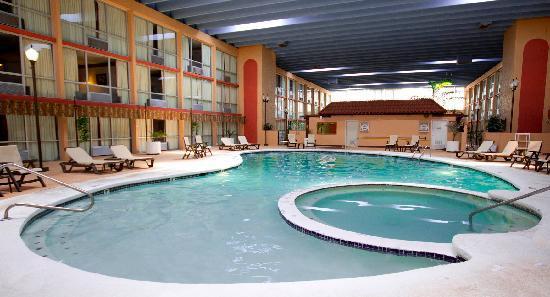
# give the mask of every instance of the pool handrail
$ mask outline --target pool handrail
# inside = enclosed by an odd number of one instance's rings
[[[15,167],[19,169],[52,181],[58,184],[84,194],[88,197],[90,201],[89,205],[83,208],[70,208],[57,206],[45,205],[41,205],[29,203],[15,203],[10,205],[6,208],[4,212],[3,219],[5,220],[9,219],[9,211],[13,208],[18,206],[22,206],[35,208],[42,209],[55,210],[59,210],[77,212],[84,212],[92,208],[94,204],[94,198],[92,193],[75,186],[66,183],[33,170],[19,165],[14,163],[7,163],[0,165],[0,169],[7,167]]]
[[[550,190],[550,186],[548,186],[539,189],[519,196],[514,198],[498,202],[498,203],[481,208],[478,209],[474,211],[469,214],[469,225],[471,231],[473,228],[473,216],[487,210],[495,208],[499,206],[508,205],[516,201],[536,195]]]

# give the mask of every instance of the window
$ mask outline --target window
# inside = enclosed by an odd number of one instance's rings
[[[219,84],[217,86],[217,97],[216,95],[217,103],[216,108],[218,112],[229,113],[238,113],[238,109],[237,90],[239,89],[232,87]]]
[[[499,71],[497,71],[495,75],[495,102],[494,106],[495,112],[496,115],[500,115],[501,99],[500,101],[501,93],[501,89],[500,76],[501,72]]]
[[[495,77],[493,74],[492,76],[490,76],[487,82],[488,94],[487,101],[486,99],[486,104],[487,116],[488,118],[492,116],[493,112],[494,103],[495,85],[494,81]]]
[[[184,83],[184,108],[189,109],[197,110],[212,111],[212,85],[211,81],[200,79],[188,77],[183,77]]]
[[[284,77],[280,75],[276,75],[276,96],[285,97],[287,96],[286,91],[286,77]]]
[[[23,159],[38,159],[38,148],[36,138],[36,125],[34,115],[18,115],[9,114],[5,115],[0,115],[0,145],[17,145]],[[41,136],[43,160],[47,161],[59,159],[56,120],[54,116],[40,116],[40,132]]]
[[[288,98],[293,99],[295,98],[295,82],[293,80],[289,80],[288,88],[289,90],[288,94]]]
[[[138,104],[143,105],[147,103],[151,106],[177,108],[177,80],[176,73],[137,65],[138,91]]]
[[[479,99],[480,111],[480,120],[484,120],[485,119],[486,109],[486,105],[485,103],[487,99],[487,87],[486,80],[483,80],[480,85],[480,95]]]
[[[211,48],[208,46],[197,41],[187,37],[183,37],[184,71],[193,73],[204,76],[211,77]]]
[[[315,90],[313,90],[313,103],[314,111],[313,109],[314,114],[318,114],[319,110],[319,91]]]
[[[218,50],[216,52],[216,68],[217,72],[216,77],[217,80],[223,81],[231,83],[237,83],[237,61],[236,57],[232,56]]]
[[[37,95],[45,97],[55,97],[55,83],[53,61],[51,44],[34,41],[14,35],[0,33],[0,41],[2,45],[0,48],[0,93],[16,95],[32,95],[33,91],[30,62],[24,57],[24,50],[31,46],[39,52],[39,58],[36,63],[37,89]]]
[[[25,30],[45,35],[51,35],[51,25],[50,4],[49,0],[0,0],[0,23]]]
[[[194,132],[193,130],[193,135],[201,135],[203,140],[203,142],[205,142],[211,145],[212,144],[212,125],[210,121],[193,121],[193,125],[195,125]],[[188,124],[189,125],[185,125],[185,136],[189,138],[189,140],[195,143],[194,137],[190,137],[192,136],[191,134],[190,125]]]
[[[313,89],[306,89],[306,94],[307,98],[306,105],[306,114],[308,114],[308,115],[312,113],[313,97]]]
[[[127,21],[126,12],[97,0],[62,0],[61,3],[61,10],[62,30],[63,40],[72,42],[107,51],[126,56],[128,55],[127,38]]]
[[[174,68],[177,68],[176,35],[174,31],[168,29],[138,17],[135,18],[136,50],[137,59]]]
[[[474,112],[473,120],[476,121],[478,120],[478,108],[480,108],[480,86],[478,83],[476,86],[475,84],[474,97],[473,113]]]
[[[129,104],[128,68],[127,62],[104,56],[89,53],[68,48],[63,48],[64,57],[65,89],[66,99],[88,100],[100,102]]]
[[[88,118],[91,144],[90,142],[81,143],[79,140],[79,146],[89,152],[90,146],[101,146],[124,145],[129,148],[131,147],[130,124],[130,120],[127,118],[115,118],[93,117]],[[69,146],[73,147],[76,146],[76,137],[74,117],[67,118],[68,138]]]

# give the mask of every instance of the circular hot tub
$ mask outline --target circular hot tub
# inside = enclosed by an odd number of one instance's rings
[[[468,214],[475,210],[495,203],[494,201],[469,193],[430,188],[399,185],[376,185],[370,184],[332,187],[312,191],[301,194],[294,201],[299,211],[308,218],[317,222],[344,230],[385,238],[412,241],[418,241],[442,243],[451,242],[454,235],[464,233],[482,233],[505,232],[524,230],[530,228],[539,222],[539,217],[525,210],[510,206],[501,206],[481,213],[475,216],[472,227],[468,224]]]

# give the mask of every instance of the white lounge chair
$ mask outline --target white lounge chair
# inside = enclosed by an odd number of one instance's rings
[[[296,148],[298,143],[297,142],[296,138],[296,134],[288,134],[288,138],[287,147],[292,147]]]
[[[509,161],[512,157],[516,151],[518,146],[518,141],[508,141],[508,142],[502,151],[503,152],[497,153],[486,153],[476,154],[475,158],[479,160],[484,159],[487,161],[492,161],[500,157],[507,161]]]
[[[476,149],[478,150],[472,150],[460,151],[456,152],[456,158],[460,158],[466,154],[467,156],[465,157],[469,158],[473,158],[475,155],[483,153],[488,153],[493,145],[494,142],[491,140],[485,140],[487,141],[483,141],[481,145]]]
[[[390,149],[397,150],[398,148],[398,135],[390,135],[388,140],[385,146],[385,150],[392,150]]]
[[[304,140],[304,148],[307,147],[315,147],[316,145],[316,143],[315,134],[308,134],[308,138],[307,136]]]
[[[190,143],[189,137],[183,136],[184,142],[184,154],[182,158],[183,159],[188,159],[193,153],[194,158],[200,158],[205,156],[205,151],[203,150],[201,145],[193,144]]]
[[[100,173],[99,170],[100,168],[103,172],[108,168],[112,170],[121,171],[125,162],[126,161],[120,160],[98,160],[94,159],[85,151],[79,147],[73,147],[71,148],[66,148],[66,153],[70,156],[71,160],[67,162],[61,162],[60,165],[63,172],[71,172],[74,167],[83,167],[87,171],[92,171],[97,174]]]
[[[410,152],[415,152],[418,148],[420,139],[419,135],[412,135],[411,138],[410,142],[408,144],[400,146],[399,149],[404,152],[405,152],[408,150],[410,150]]]
[[[523,163],[525,169],[526,167],[528,171],[531,164],[535,165],[535,171],[536,169],[536,162],[539,158],[540,153],[542,148],[542,141],[530,141],[528,145],[527,151],[523,154],[514,154],[512,157],[512,162],[510,166],[511,167],[516,163]]]
[[[246,136],[238,136],[238,139],[240,144],[245,146],[245,149],[253,149],[251,148],[259,149],[260,145],[261,144],[255,143],[249,143],[247,140]]]
[[[212,147],[208,145],[208,143],[203,142],[202,137],[202,135],[195,135],[195,143],[201,147],[204,152],[204,156],[206,156],[206,152],[209,152],[212,156],[211,148]]]
[[[240,144],[235,144],[233,138],[221,138],[221,140],[222,144],[219,147],[220,150],[222,150],[226,148],[233,151],[236,150],[241,150],[246,149],[246,145]]]
[[[11,184],[14,184],[15,188],[20,192],[20,186],[27,183],[40,182],[43,187],[46,187],[46,185],[42,179],[42,178],[38,176],[34,179],[30,180],[24,180],[30,173],[26,171],[20,169],[14,166],[8,166],[9,172],[13,177],[9,177],[8,171],[4,172],[2,170],[2,177],[8,178],[8,183],[1,183],[9,186],[11,192]],[[12,163],[20,166],[25,167],[22,160],[18,149],[16,145],[7,145],[5,146],[0,146],[0,163]],[[43,168],[29,168],[36,172],[41,172]],[[18,176],[19,178],[17,181],[14,176]]]
[[[133,168],[135,164],[136,161],[142,161],[146,163],[148,167],[153,167],[154,162],[154,158],[152,157],[144,157],[134,156],[128,149],[125,145],[116,145],[110,147],[114,157],[118,159],[124,160],[128,168]]]

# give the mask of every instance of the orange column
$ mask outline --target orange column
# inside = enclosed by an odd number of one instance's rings
[[[130,95],[129,104],[138,104],[137,79],[136,75],[137,71],[135,49],[135,36],[134,15],[132,9],[127,12],[128,40],[128,53],[130,60],[128,67],[129,71],[129,81]],[[131,152],[139,152],[138,139],[138,124],[136,119],[131,119],[130,122],[131,144]]]

